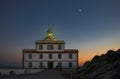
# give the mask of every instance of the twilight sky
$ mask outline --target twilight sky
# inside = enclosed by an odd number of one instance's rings
[[[75,48],[79,49],[79,62],[80,64],[87,60],[89,60],[94,56],[98,54],[106,53],[107,50],[112,49],[117,50],[120,46],[120,0],[0,0],[0,66],[21,66],[22,64],[22,49],[27,48],[35,48],[35,41],[44,38],[46,30],[50,27],[52,28],[55,34],[56,38],[60,40],[64,40],[66,43],[66,48]],[[53,26],[49,26],[50,23]]]

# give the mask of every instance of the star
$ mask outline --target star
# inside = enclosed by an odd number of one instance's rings
[[[82,9],[78,9],[78,12],[82,12]]]
[[[76,15],[81,15],[82,9],[78,9],[76,13]]]

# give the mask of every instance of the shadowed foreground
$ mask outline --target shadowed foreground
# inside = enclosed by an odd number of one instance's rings
[[[31,75],[15,76],[8,76],[0,77],[0,79],[64,79],[66,78],[62,76],[58,71],[54,70],[44,70],[44,71]]]

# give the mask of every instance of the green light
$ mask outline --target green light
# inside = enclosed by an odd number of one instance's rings
[[[49,28],[46,33],[46,35],[45,39],[50,40],[55,40],[54,34],[52,30]]]
[[[53,34],[49,33],[48,36],[53,36]]]

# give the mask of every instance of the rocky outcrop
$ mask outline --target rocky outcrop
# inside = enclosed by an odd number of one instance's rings
[[[80,79],[120,79],[120,49],[116,51],[110,50],[105,54],[104,54],[100,56],[95,56],[92,60],[85,63],[78,71],[78,73],[80,77]]]

